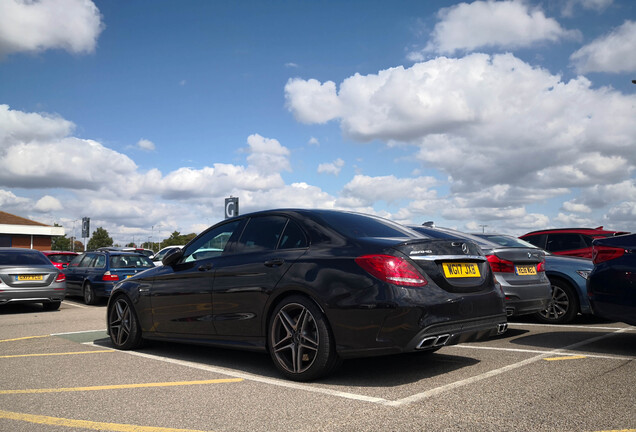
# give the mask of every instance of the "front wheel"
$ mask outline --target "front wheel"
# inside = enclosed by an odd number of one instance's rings
[[[268,345],[271,356],[275,365],[284,376],[295,381],[307,381],[319,378],[333,371],[338,363],[338,357],[335,351],[334,341],[327,324],[326,318],[314,302],[304,296],[293,296],[285,299],[277,305],[270,320],[268,331]]]
[[[555,324],[561,324],[570,322],[575,318],[578,313],[579,307],[579,302],[575,290],[569,285],[560,281],[551,281],[552,291],[552,297],[547,309],[536,313],[536,317],[540,322]]]
[[[113,344],[116,348],[124,350],[133,349],[138,347],[142,344],[141,329],[132,304],[130,300],[124,296],[120,296],[110,304],[107,314],[108,320],[108,326],[110,338]]]

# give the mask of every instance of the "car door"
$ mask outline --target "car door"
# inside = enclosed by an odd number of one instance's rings
[[[249,219],[238,241],[234,244],[231,252],[219,258],[216,262],[216,270],[213,291],[213,308],[214,320],[218,335],[252,337],[262,336],[261,326],[265,305],[269,296],[281,278],[295,261],[306,252],[308,244],[306,236],[298,224],[284,216],[274,215],[265,215]]]
[[[244,221],[239,219],[214,227],[203,233],[191,243],[185,247],[183,257],[174,265],[161,267],[150,282],[150,299],[152,310],[154,331],[161,333],[175,333],[193,335],[212,335],[216,333],[212,317],[212,291],[216,262],[223,253],[225,248],[233,234]]]
[[[90,264],[94,260],[96,253],[85,253],[85,254],[77,256],[69,265],[65,271],[66,278],[67,292],[70,294],[82,294],[82,287],[84,280],[86,271]]]

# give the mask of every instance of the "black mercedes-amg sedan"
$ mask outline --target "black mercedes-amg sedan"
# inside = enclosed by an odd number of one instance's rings
[[[268,351],[276,367],[287,378],[300,381],[313,380],[332,372],[341,359],[438,349],[443,346],[481,339],[503,332],[507,327],[503,293],[479,247],[471,241],[425,238],[403,226],[375,216],[341,211],[285,209],[256,212],[225,220],[209,228],[183,247],[166,254],[162,265],[126,279],[114,286],[107,308],[107,328],[112,342],[118,349],[135,349],[145,339],[157,339],[255,350]]]

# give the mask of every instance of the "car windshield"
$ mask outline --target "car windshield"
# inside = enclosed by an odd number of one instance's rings
[[[512,236],[495,234],[473,234],[478,237],[481,237],[493,243],[503,246],[515,248],[534,248],[539,249],[538,247],[528,242],[518,238]]]
[[[22,251],[17,250],[13,251],[0,251],[0,265],[22,266],[35,265],[51,265],[51,262],[41,253],[36,253],[28,250]]]
[[[347,237],[354,238],[362,238],[366,237],[381,238],[391,238],[400,237],[419,238],[411,229],[390,221],[382,219],[354,213],[325,212],[320,214],[320,217],[332,228]]]
[[[111,255],[110,260],[110,268],[141,268],[154,267],[153,262],[149,258],[144,255],[134,255]]]

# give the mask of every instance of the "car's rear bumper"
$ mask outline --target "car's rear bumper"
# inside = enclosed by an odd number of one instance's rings
[[[20,289],[10,288],[6,289],[0,290],[0,304],[12,303],[15,302],[45,302],[60,301],[64,300],[66,293],[66,289],[64,288],[53,289],[49,288],[45,289]]]

